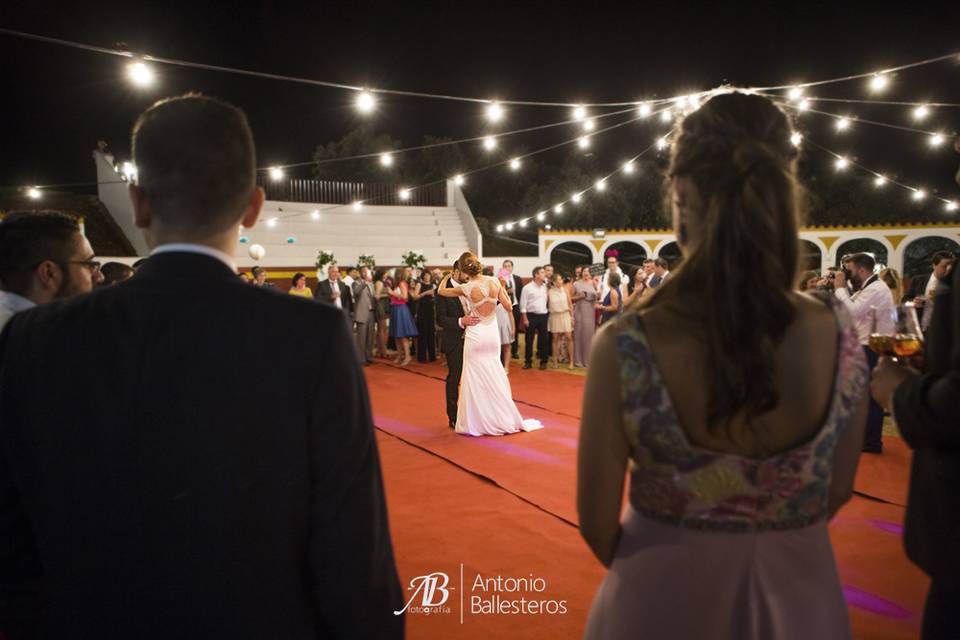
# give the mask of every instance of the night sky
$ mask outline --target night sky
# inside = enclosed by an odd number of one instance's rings
[[[630,3],[630,7],[604,8],[599,4],[456,2],[415,5],[410,3],[316,2],[304,7],[254,1],[243,5],[174,4],[48,3],[0,8],[0,26],[108,47],[120,44],[147,54],[367,86],[484,97],[554,101],[626,101],[669,96],[725,83],[775,85],[861,73],[960,51],[960,10],[941,2],[880,12],[815,2],[703,8],[685,3]],[[129,129],[137,114],[157,98],[196,90],[231,101],[247,111],[257,140],[259,165],[307,161],[317,144],[337,139],[359,123],[350,92],[167,66],[158,67],[159,83],[149,91],[133,88],[124,77],[126,59],[0,36],[0,57],[4,62],[4,153],[0,162],[0,184],[7,186],[95,181],[90,153],[98,140],[105,140],[120,160],[129,157]],[[832,120],[810,114],[802,122],[810,137],[869,166],[951,198],[956,196],[956,158],[948,143],[934,153],[921,136],[859,124],[843,138],[834,133]],[[415,145],[427,134],[462,138],[487,132],[481,106],[403,97],[383,97],[373,119],[376,130]],[[960,103],[960,58],[900,73],[880,99]],[[662,127],[637,125],[612,132],[594,143],[595,154],[611,153],[611,162],[648,144]],[[822,104],[817,108],[914,127],[906,107]],[[568,109],[513,107],[503,129],[567,120]],[[563,129],[523,136],[511,144],[530,150],[574,136],[577,131]],[[960,129],[960,109],[937,109],[920,128],[950,132]],[[870,98],[863,80],[811,90],[818,97]]]

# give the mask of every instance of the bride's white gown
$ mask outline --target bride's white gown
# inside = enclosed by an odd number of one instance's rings
[[[496,317],[496,306],[500,283],[493,278],[484,277],[459,286],[466,302],[467,315],[474,315],[480,318],[480,323],[465,328],[465,341],[456,426],[456,432],[475,436],[492,435],[501,435],[544,428],[539,421],[532,419],[523,420],[513,400],[511,389],[501,361],[501,340]]]

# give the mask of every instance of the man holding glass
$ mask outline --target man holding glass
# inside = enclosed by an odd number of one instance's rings
[[[868,346],[871,333],[875,332],[885,335],[893,335],[895,326],[895,312],[894,303],[889,289],[874,272],[876,264],[873,257],[865,253],[858,253],[845,257],[842,270],[837,273],[834,280],[835,296],[843,302],[851,317],[856,328],[860,342],[866,354],[871,371],[876,365],[879,357]],[[880,405],[871,399],[865,435],[863,451],[870,453],[882,453],[882,431],[884,412]],[[848,291],[847,284],[848,277],[855,290],[852,294]]]

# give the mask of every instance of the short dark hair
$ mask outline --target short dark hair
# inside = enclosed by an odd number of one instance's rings
[[[258,266],[254,266],[251,270],[252,275],[255,277],[260,273],[264,271],[263,267]]]
[[[876,263],[875,259],[869,254],[861,252],[846,256],[846,260],[844,260],[844,264],[848,262],[852,263],[859,268],[863,268],[870,271],[874,270]]]
[[[41,211],[21,211],[8,213],[0,222],[0,282],[5,290],[25,297],[29,296],[33,281],[33,272],[39,264],[47,260],[61,264],[71,259],[75,239],[80,230],[77,220],[61,212],[45,210]]]
[[[508,262],[512,268],[514,265],[513,261],[509,259],[507,259],[503,261],[502,265],[505,266]]]
[[[654,260],[654,264],[659,267],[665,269],[669,269],[669,263],[664,257],[659,257]]]
[[[294,275],[291,282],[294,287],[297,283],[301,278],[305,279],[306,278],[305,274],[301,273],[302,272],[298,272],[294,274]]]
[[[933,256],[931,262],[932,266],[937,266],[941,261],[946,260],[954,260],[955,256],[952,252],[948,251],[937,251]]]
[[[192,93],[159,101],[138,117],[132,132],[133,159],[137,169],[137,182],[158,220],[174,230],[207,233],[223,232],[237,223],[256,186],[255,147],[252,133],[245,115],[240,109],[216,99]]]
[[[549,268],[554,268],[554,265],[551,263],[546,263],[543,267],[544,269]]]
[[[543,270],[546,268],[543,266],[536,266],[532,271],[532,276],[535,277],[539,271]]]
[[[102,286],[109,286],[125,280],[132,276],[134,272],[133,268],[123,263],[117,262],[108,262],[101,266],[100,271],[103,276]]]
[[[654,259],[648,259],[650,258],[643,260],[643,265],[652,264],[656,263]]]

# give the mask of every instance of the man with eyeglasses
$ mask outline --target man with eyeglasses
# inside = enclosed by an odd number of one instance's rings
[[[55,211],[10,213],[0,221],[0,314],[0,329],[17,312],[61,298],[89,292],[103,280],[99,264],[87,239],[74,218]]]

